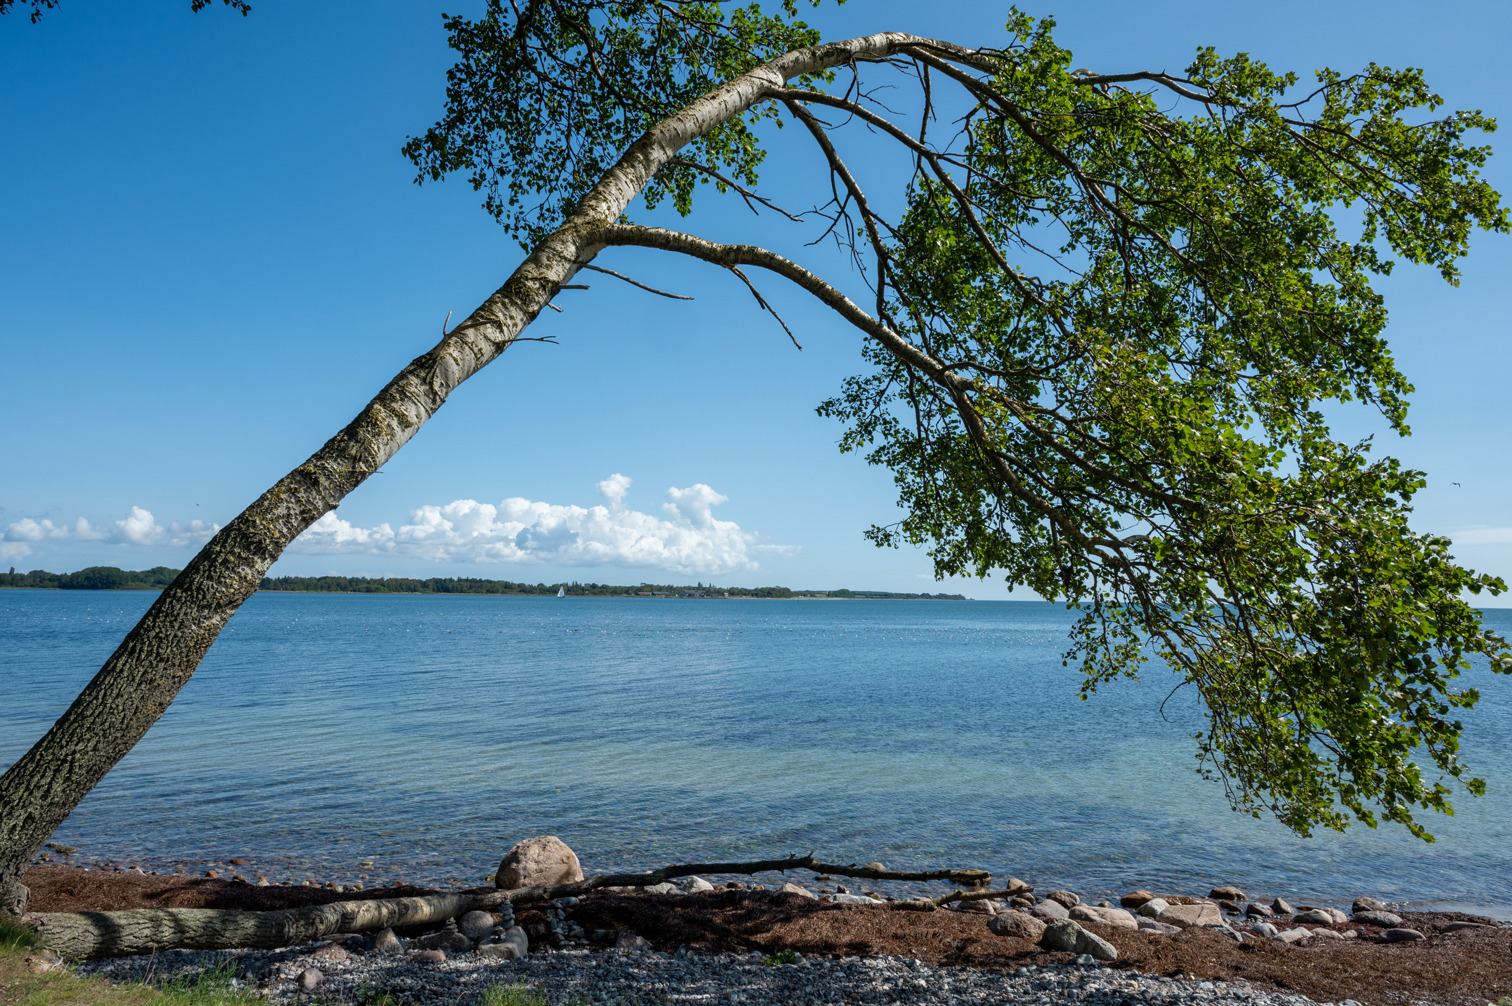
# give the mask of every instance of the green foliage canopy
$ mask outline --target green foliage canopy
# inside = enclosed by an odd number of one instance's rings
[[[862,66],[838,93],[831,78],[797,80],[698,140],[648,187],[648,204],[669,196],[686,216],[697,177],[756,199],[764,120],[801,122],[826,160],[831,199],[809,212],[855,256],[877,305],[870,318],[820,281],[785,271],[867,332],[867,370],[819,409],[846,424],[843,446],[893,470],[906,518],[868,533],[877,544],[927,547],[939,576],[998,574],[1082,611],[1067,657],[1085,669],[1084,695],[1156,657],[1201,695],[1209,727],[1196,737],[1200,772],[1221,779],[1236,810],[1274,816],[1297,833],[1390,820],[1431,841],[1413,810],[1451,812],[1452,783],[1482,793],[1459,761],[1459,718],[1479,697],[1452,684],[1474,656],[1512,672],[1506,641],[1486,632],[1462,595],[1504,590],[1503,582],[1457,566],[1445,538],[1413,533],[1407,520],[1425,475],[1330,435],[1325,403],[1363,402],[1404,436],[1409,385],[1386,348],[1386,307],[1372,283],[1399,259],[1435,268],[1452,284],[1473,230],[1508,231],[1508,213],[1479,173],[1490,151],[1468,139],[1496,128],[1481,112],[1446,112],[1419,72],[1372,65],[1350,76],[1324,69],[1307,88],[1247,56],[1200,50],[1184,74],[1077,70],[1045,21],[1013,11],[1003,47],[976,50],[916,37],[873,68],[915,84],[923,111],[895,112],[862,86]],[[523,242],[546,234],[644,128],[732,76],[815,36],[801,23],[748,6],[656,0],[544,0],[506,9],[495,0],[482,20],[447,19],[458,61],[449,76],[446,117],[405,149],[426,180],[465,170],[493,214]],[[821,115],[835,116],[894,142],[914,167],[905,191],[879,201],[868,196]],[[773,252],[703,242],[688,254],[779,269]],[[959,115],[955,132],[928,131],[946,106]],[[903,205],[895,220],[877,206]]]

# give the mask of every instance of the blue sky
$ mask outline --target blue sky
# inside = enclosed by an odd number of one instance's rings
[[[256,0],[250,18],[217,8],[191,15],[187,0],[65,0],[35,26],[16,13],[0,20],[0,379],[4,400],[0,466],[0,564],[21,568],[182,565],[210,525],[224,522],[347,421],[394,371],[435,342],[448,311],[466,314],[506,277],[521,255],[461,179],[417,188],[399,146],[438,116],[448,55],[438,6],[421,2]],[[537,324],[561,345],[522,344],[463,387],[413,441],[274,572],[484,576],[535,581],[681,581],[935,591],[923,553],[877,550],[861,538],[865,527],[897,519],[889,474],[836,451],[839,428],[813,411],[859,364],[857,335],[768,280],[764,285],[805,344],[801,354],[733,281],[697,265],[618,250],[600,261],[698,298],[674,304],[597,277]],[[1502,3],[1280,2],[1257,4],[1089,2],[1024,6],[1059,18],[1058,39],[1094,70],[1181,69],[1199,44],[1247,51],[1281,69],[1356,68],[1369,61],[1423,67],[1449,104],[1512,119],[1501,48],[1512,35],[1512,10]],[[1415,385],[1411,440],[1377,442],[1433,479],[1418,501],[1417,527],[1457,537],[1459,558],[1480,570],[1512,574],[1512,480],[1504,462],[1512,415],[1506,384],[1510,324],[1500,298],[1512,263],[1510,239],[1479,235],[1458,290],[1425,271],[1401,272],[1386,285],[1395,353]],[[972,2],[928,5],[858,0],[813,15],[831,38],[896,28],[982,46],[1000,43],[1006,6]],[[509,523],[579,522],[581,548],[525,554],[482,532]],[[688,227],[712,237],[749,241],[770,226],[711,200]],[[776,192],[812,204],[812,161],[776,150],[768,173]],[[1381,431],[1368,413],[1338,410],[1340,428],[1352,436]],[[1000,581],[947,583],[975,597],[1006,597]],[[1512,155],[1490,166],[1492,183],[1512,191]],[[443,9],[467,14],[482,4],[458,1]]]

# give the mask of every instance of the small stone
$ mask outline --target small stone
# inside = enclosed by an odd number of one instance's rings
[[[1442,932],[1447,933],[1456,932],[1474,929],[1483,929],[1492,928],[1485,924],[1472,922],[1460,921],[1448,923],[1444,928]]]
[[[520,959],[526,957],[529,951],[529,940],[524,930],[519,927],[511,927],[502,936],[499,942],[484,944],[477,949],[481,956],[498,959]]]
[[[886,867],[880,862],[873,861],[865,865],[864,869],[882,872],[886,872]]]
[[[1279,931],[1273,924],[1266,922],[1260,922],[1254,924],[1250,927],[1252,932],[1264,936],[1274,938],[1278,936]]]
[[[1295,924],[1322,925],[1333,925],[1334,919],[1327,911],[1315,908],[1302,911],[1294,915],[1291,921]]]
[[[1182,932],[1180,927],[1163,923],[1147,918],[1139,918],[1136,923],[1139,930],[1144,931],[1170,935]]]
[[[1143,916],[1150,918],[1157,918],[1160,912],[1171,906],[1168,902],[1160,898],[1152,898],[1139,906],[1136,910],[1137,914]]]
[[[219,877],[218,871],[211,869],[204,872],[205,877],[213,879],[218,879]]]
[[[408,959],[418,962],[427,963],[441,963],[446,961],[447,955],[445,951],[440,949],[426,949],[412,952],[408,955]]]
[[[392,928],[385,928],[377,933],[373,939],[373,953],[381,955],[393,955],[403,953],[406,948],[405,943],[393,932]]]
[[[1035,904],[1030,910],[1033,915],[1039,918],[1049,920],[1065,920],[1069,919],[1068,909],[1057,901],[1047,899]]]
[[[1237,943],[1244,943],[1244,936],[1227,924],[1222,924],[1211,928],[1219,933],[1233,940]]]
[[[1022,911],[1026,911],[1032,908],[1036,901],[1031,897],[1014,897],[1008,902],[1011,908]]]
[[[462,933],[455,930],[444,930],[440,932],[427,934],[412,941],[412,946],[421,950],[435,950],[448,951],[452,953],[465,953],[473,949],[473,941]]]
[[[1141,889],[1125,894],[1120,900],[1120,904],[1124,907],[1130,909],[1137,909],[1147,902],[1156,898],[1156,895],[1151,892]]]
[[[1273,900],[1270,906],[1273,912],[1278,915],[1290,915],[1294,914],[1294,908],[1282,898],[1278,897]]]
[[[669,882],[665,882],[643,888],[644,891],[651,894],[664,895],[680,893],[679,889],[673,884]]]
[[[1159,913],[1157,920],[1168,924],[1182,927],[1215,925],[1222,924],[1222,917],[1216,905],[1209,903],[1193,905],[1171,905]]]
[[[833,903],[847,905],[874,905],[885,904],[880,900],[860,895],[845,893],[838,893],[829,896],[829,900]]]
[[[337,943],[330,943],[310,953],[308,957],[319,959],[326,959],[335,962],[345,961],[351,956],[344,947]]]
[[[1079,896],[1072,892],[1063,890],[1055,890],[1047,893],[1045,897],[1049,900],[1057,902],[1067,909],[1075,907],[1081,903]]]
[[[1287,944],[1294,944],[1309,939],[1312,935],[1311,931],[1304,928],[1291,928],[1278,933],[1276,938]]]
[[[1256,902],[1252,902],[1246,906],[1244,911],[1247,916],[1266,918],[1272,917],[1273,913],[1270,907],[1262,903]]]
[[[1340,910],[1331,908],[1322,909],[1329,913],[1335,924],[1347,924],[1349,920],[1348,916]]]
[[[263,887],[271,886],[266,877],[261,877],[256,880],[256,882],[254,886]]]
[[[1213,887],[1208,896],[1211,898],[1233,901],[1243,901],[1246,896],[1244,891],[1234,886]]]
[[[1010,937],[1038,941],[1046,929],[1045,923],[1020,911],[1006,910],[992,917],[988,922],[988,930],[1001,937]]]
[[[304,970],[299,977],[299,986],[304,991],[311,991],[317,987],[322,981],[324,976],[320,970],[312,967]]]
[[[514,889],[527,886],[572,883],[583,880],[584,876],[577,856],[561,839],[549,835],[530,838],[516,844],[505,854],[495,875],[495,886],[502,889]]]
[[[494,916],[488,912],[475,910],[463,914],[458,921],[458,930],[469,939],[476,942],[486,939],[491,933],[496,924]]]
[[[41,948],[29,951],[22,959],[26,966],[31,970],[38,973],[44,973],[66,970],[66,964],[58,954],[49,949]]]
[[[1393,913],[1376,910],[1369,910],[1355,913],[1351,921],[1356,924],[1376,926],[1386,930],[1400,926],[1402,922],[1401,917]]]
[[[1419,941],[1425,939],[1424,934],[1419,931],[1408,928],[1390,928],[1381,933],[1379,939],[1383,942],[1402,942]]]
[[[1100,901],[1096,904],[1096,907],[1103,908],[1113,908],[1115,907],[1110,901],[1104,900]]]
[[[693,876],[684,879],[681,884],[682,890],[686,893],[692,894],[701,893],[714,890],[714,885],[700,877]]]
[[[1216,902],[1221,912],[1232,914],[1239,914],[1241,911],[1240,907],[1236,902],[1225,899],[1221,899]]]
[[[1351,909],[1352,913],[1356,913],[1368,911],[1387,911],[1387,905],[1375,899],[1366,896],[1362,896],[1355,899]]]
[[[1096,960],[1092,955],[1085,953],[1076,955],[1072,960],[1072,963],[1079,966],[1091,966],[1096,964]]]
[[[1312,931],[1313,936],[1327,939],[1342,940],[1343,938],[1342,934],[1332,929],[1324,928],[1319,928]]]
[[[616,949],[638,951],[645,951],[653,949],[651,943],[643,937],[631,931],[621,931],[616,938],[614,945]]]
[[[817,896],[806,888],[798,884],[791,882],[786,882],[779,888],[778,893],[792,894],[811,899],[815,899]]]
[[[978,899],[969,901],[961,901],[957,906],[961,911],[978,914],[995,915],[1001,910],[1001,905],[992,899]]]
[[[1077,922],[1068,919],[1055,919],[1048,923],[1039,940],[1039,945],[1050,951],[1069,952],[1073,953],[1078,952],[1079,935],[1085,931]]]

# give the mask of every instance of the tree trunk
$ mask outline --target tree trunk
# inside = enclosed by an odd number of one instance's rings
[[[792,51],[708,93],[646,132],[586,195],[563,225],[536,248],[505,284],[427,353],[408,364],[346,427],[223,528],[160,596],[54,726],[0,778],[0,910],[24,911],[26,891],[19,881],[30,859],[69,814],[161,716],[227,623],[289,543],[364,481],[407,442],[461,383],[503,353],[571,277],[605,245],[602,230],[614,224],[645,184],[689,141],[765,99],[792,77],[846,64],[858,57],[882,57],[921,39],[899,33],[888,33]]]
[[[529,903],[585,894],[609,887],[648,887],[679,877],[707,874],[749,874],[797,869],[864,879],[903,881],[948,880],[972,886],[971,893],[958,890],[937,898],[891,903],[898,909],[930,911],[948,903],[1014,895],[1034,889],[1015,880],[1004,891],[985,891],[992,874],[981,870],[898,871],[824,863],[807,856],[763,861],[674,865],[644,873],[591,876],[577,882],[485,892],[466,892],[394,899],[347,901],[307,908],[263,912],[213,909],[150,909],[70,913],[39,913],[25,916],[25,921],[36,928],[43,945],[69,960],[126,956],[173,949],[281,948],[337,932],[357,932],[393,927],[434,924],[469,911],[493,909],[503,902]]]

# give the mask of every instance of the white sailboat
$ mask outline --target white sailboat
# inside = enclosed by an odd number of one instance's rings
[[[559,588],[557,596],[559,598],[565,597],[565,587],[563,586]]]

